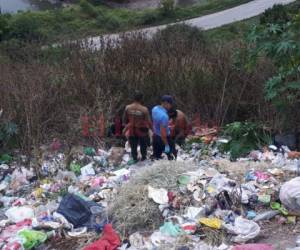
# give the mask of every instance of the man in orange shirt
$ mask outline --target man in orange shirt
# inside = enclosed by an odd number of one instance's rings
[[[134,98],[133,103],[126,106],[123,120],[126,125],[125,129],[128,136],[129,144],[130,144],[132,157],[134,161],[138,161],[137,154],[137,148],[139,144],[141,150],[142,160],[146,160],[147,152],[147,147],[149,139],[149,129],[151,129],[152,125],[149,112],[147,108],[142,105],[143,94],[139,92],[136,92]]]
[[[189,127],[187,118],[185,114],[181,111],[177,109],[172,109],[167,113],[169,114],[170,122],[169,124],[171,132],[171,136],[175,142],[176,143],[181,146],[185,143],[185,139],[189,133]]]

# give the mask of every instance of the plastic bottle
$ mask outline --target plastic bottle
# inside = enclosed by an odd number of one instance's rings
[[[276,210],[277,211],[271,210],[269,211],[267,211],[257,215],[253,220],[253,221],[257,222],[263,220],[269,220],[279,214],[280,212]]]

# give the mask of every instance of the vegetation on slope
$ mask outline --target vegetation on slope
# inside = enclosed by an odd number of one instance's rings
[[[0,14],[0,41],[5,41],[15,39],[19,41],[34,41],[53,42],[53,41],[84,37],[90,35],[95,35],[105,33],[111,33],[121,31],[166,23],[194,17],[217,11],[250,1],[251,0],[212,0],[203,4],[196,5],[188,7],[174,7],[174,0],[163,0],[161,8],[138,11],[123,9],[115,9],[109,8],[103,5],[95,5],[86,0],[81,0],[79,4],[74,5],[73,7],[46,11],[34,12],[22,12],[13,15],[9,14]]]

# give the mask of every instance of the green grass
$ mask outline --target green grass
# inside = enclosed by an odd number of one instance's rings
[[[140,11],[136,11],[125,9],[115,9],[100,5],[94,6],[83,0],[80,4],[75,5],[69,8],[44,11],[34,12],[23,12],[12,15],[6,14],[0,15],[0,41],[15,39],[20,40],[39,40],[43,42],[48,42],[61,41],[67,39],[73,39],[80,38],[91,35],[97,35],[105,33],[111,33],[150,26],[164,24],[204,15],[222,10],[251,1],[252,0],[213,0],[207,1],[199,0],[199,3],[188,7],[177,7],[163,11],[163,9],[151,9]]]
[[[245,38],[245,34],[247,34],[253,25],[258,25],[260,22],[261,15],[255,17],[241,21],[226,25],[213,29],[206,31],[206,35],[207,35],[209,41],[214,42],[220,42],[224,43],[232,41],[242,40]],[[288,13],[292,15],[294,15],[299,12],[300,8],[300,3],[298,2],[293,2],[293,3],[286,5],[285,8],[286,8]]]
[[[220,41],[224,43],[240,39],[244,39],[245,34],[249,31],[252,26],[259,23],[259,16],[255,17],[241,21],[226,25],[210,30],[206,31],[208,38],[211,42],[218,42]]]

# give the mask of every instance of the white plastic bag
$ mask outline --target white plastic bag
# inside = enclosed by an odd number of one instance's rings
[[[81,168],[81,175],[85,177],[88,176],[93,176],[95,175],[95,171],[93,167],[93,162],[92,162],[87,165]]]
[[[201,217],[205,216],[205,208],[203,207],[188,207],[185,215],[183,216],[186,218],[187,218],[191,220],[196,220],[200,218]]]
[[[237,236],[233,238],[233,241],[239,243],[244,243],[248,241],[257,237],[260,232],[260,228],[258,224],[253,221],[248,220],[241,217],[237,217],[235,221],[234,225],[228,224],[224,224],[224,226],[228,231],[230,233],[237,235]]]
[[[297,178],[294,178],[284,184],[283,185],[280,190],[280,200],[283,205],[287,208],[296,212],[300,212],[300,177],[295,177]]]
[[[155,203],[163,205],[166,204],[168,204],[169,199],[168,198],[168,194],[167,190],[166,190],[162,188],[158,189],[152,188],[149,184],[148,189],[148,197],[154,201]]]
[[[34,211],[32,208],[24,206],[20,206],[22,207],[13,207],[9,209],[5,212],[5,214],[8,218],[11,221],[15,223],[21,222],[22,221],[26,219],[33,219],[34,217]]]

